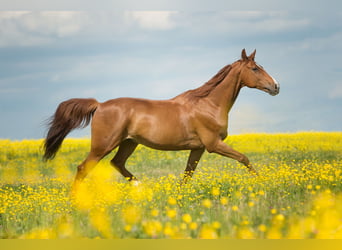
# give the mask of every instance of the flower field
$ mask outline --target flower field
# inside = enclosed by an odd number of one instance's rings
[[[230,136],[225,142],[248,156],[261,176],[253,176],[239,163],[215,154],[205,153],[192,179],[186,184],[180,185],[189,151],[168,152],[156,151],[140,146],[128,160],[127,167],[140,181],[138,185],[129,184],[109,163],[115,152],[103,159],[84,181],[75,197],[71,198],[70,189],[77,166],[87,156],[90,139],[66,139],[61,149],[53,161],[46,162],[42,161],[42,140],[28,140],[20,141],[0,140],[0,238],[38,239],[53,238],[148,238],[215,239],[219,238],[247,239],[252,238],[263,239],[342,238],[342,132],[305,132],[292,134],[249,134]]]

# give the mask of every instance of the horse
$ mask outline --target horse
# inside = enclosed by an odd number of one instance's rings
[[[50,120],[48,133],[44,142],[44,160],[53,159],[67,134],[73,129],[86,127],[91,122],[91,141],[90,152],[84,161],[77,168],[77,172],[73,184],[74,191],[82,181],[101,159],[118,147],[118,151],[111,161],[112,165],[130,182],[138,179],[126,169],[126,161],[136,148],[139,143],[156,150],[190,150],[190,154],[185,168],[183,180],[187,180],[191,178],[202,155],[206,151],[234,159],[246,166],[251,173],[257,175],[257,171],[255,170],[247,157],[226,144],[223,140],[227,137],[228,114],[237,98],[242,87],[256,88],[274,96],[278,94],[280,88],[279,83],[255,62],[256,49],[248,57],[244,48],[239,60],[222,68],[218,73],[200,87],[185,92],[171,99],[165,100],[153,100],[133,98],[122,98],[112,99],[102,103],[92,98],[75,98],[60,103]]]

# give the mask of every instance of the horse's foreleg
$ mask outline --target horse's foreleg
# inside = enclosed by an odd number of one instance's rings
[[[202,156],[205,149],[203,148],[199,148],[201,149],[197,149],[191,150],[188,160],[186,168],[184,174],[183,182],[186,183],[187,180],[191,178],[196,168],[201,157]]]
[[[245,165],[251,173],[258,175],[257,171],[256,171],[250,163],[249,159],[243,154],[237,151],[230,147],[222,141],[220,140],[219,140],[214,144],[215,145],[208,148],[207,149],[210,153],[213,152],[221,155],[227,157],[234,159]]]
[[[125,164],[130,155],[133,153],[136,148],[138,144],[134,141],[129,139],[124,141],[119,145],[119,147],[118,151],[115,156],[111,161],[111,164],[127,179],[130,181],[135,180],[136,180],[136,177],[134,176],[126,169]]]

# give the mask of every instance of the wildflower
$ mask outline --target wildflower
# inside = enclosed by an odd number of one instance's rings
[[[282,238],[282,234],[279,228],[277,227],[272,227],[267,233],[266,238],[271,239],[280,239]]]
[[[265,195],[265,192],[262,190],[261,190],[257,193],[261,196]]]
[[[213,187],[211,191],[211,194],[214,196],[219,196],[220,194],[220,189],[216,187]]]
[[[226,197],[222,197],[220,200],[221,205],[227,205],[228,203],[228,198]]]
[[[248,201],[248,205],[249,207],[253,207],[255,205],[254,202],[250,201],[249,203]]]
[[[250,228],[246,227],[243,227],[239,229],[237,233],[237,238],[240,239],[255,239],[255,236],[253,232]]]
[[[232,211],[238,211],[239,210],[238,206],[234,205],[233,207],[232,205]]]
[[[122,215],[124,220],[126,224],[128,224],[132,225],[138,223],[141,219],[141,213],[139,209],[137,207],[133,206],[128,206],[122,210]]]
[[[185,223],[181,223],[180,226],[181,231],[182,230],[186,230],[187,228],[187,224]]]
[[[211,200],[207,199],[204,199],[202,202],[202,206],[206,208],[211,208],[212,207],[212,203]]]
[[[151,221],[147,221],[143,222],[143,229],[145,233],[149,236],[154,238],[155,237],[162,231],[162,225],[159,221],[153,220]]]
[[[108,238],[112,238],[112,229],[111,229],[109,217],[105,210],[98,210],[94,211],[91,211],[90,216],[90,220],[92,224],[104,237]]]
[[[222,228],[221,227],[221,223],[217,221],[215,221],[212,223],[212,227],[217,230],[218,229]]]
[[[199,237],[201,239],[217,239],[218,237],[218,235],[215,229],[211,226],[210,225],[204,224],[200,230]]]
[[[262,224],[261,224],[258,226],[258,230],[261,232],[266,232],[267,229],[266,225]]]
[[[176,217],[177,213],[178,212],[174,209],[168,209],[166,213],[169,218],[172,219]]]
[[[189,228],[192,230],[196,230],[198,226],[199,225],[195,222],[192,222],[189,224]]]
[[[284,215],[280,214],[279,213],[276,217],[275,215],[275,219],[278,221],[283,221],[285,219]]]
[[[56,234],[52,229],[46,228],[37,228],[35,229],[34,229],[30,232],[23,235],[18,238],[22,239],[54,239],[56,238]]]
[[[168,200],[168,204],[171,205],[176,205],[177,204],[177,200],[175,198],[171,197],[169,197]]]
[[[164,235],[165,235],[169,237],[171,237],[175,235],[175,228],[170,225],[171,224],[166,224],[163,231]]]
[[[271,214],[276,214],[277,213],[277,209],[273,208],[272,210],[271,208]]]
[[[182,220],[186,223],[188,224],[191,223],[192,219],[191,215],[189,214],[185,214],[182,216]]]
[[[151,212],[151,214],[153,217],[157,217],[159,214],[159,210],[155,209],[152,209]]]
[[[124,226],[124,230],[127,232],[131,232],[132,230],[132,226],[128,224]]]

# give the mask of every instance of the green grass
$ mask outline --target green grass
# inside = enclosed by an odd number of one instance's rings
[[[69,191],[77,166],[87,155],[89,147],[89,139],[67,139],[54,161],[42,162],[42,140],[34,140],[17,142],[0,140],[0,238],[191,238],[342,238],[342,133],[311,133],[290,134],[253,134],[228,137],[226,142],[247,155],[261,175],[258,177],[251,176],[244,166],[234,161],[215,154],[205,153],[192,179],[188,184],[179,186],[189,152],[185,151],[164,152],[152,150],[140,145],[127,162],[128,169],[142,182],[137,186],[131,185],[110,166],[109,162],[115,152],[104,158],[85,181],[76,199],[70,199]]]

